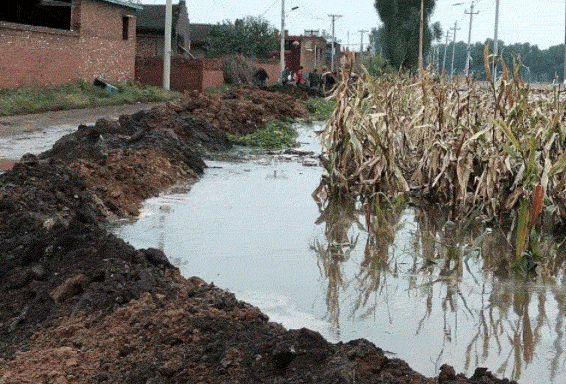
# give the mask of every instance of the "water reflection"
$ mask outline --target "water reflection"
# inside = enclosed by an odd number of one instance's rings
[[[339,299],[340,291],[343,287],[344,282],[343,277],[342,264],[350,259],[350,251],[356,247],[357,239],[349,237],[348,233],[352,225],[356,225],[359,229],[363,229],[355,209],[355,201],[337,202],[330,201],[323,210],[319,204],[320,216],[316,221],[316,225],[325,224],[325,232],[326,241],[325,245],[317,240],[311,248],[315,251],[318,258],[318,264],[321,274],[328,283],[325,300],[328,310],[327,319],[333,327],[336,334],[340,336],[340,326],[339,322],[340,316]]]
[[[320,215],[316,223],[324,226],[324,240],[316,240],[311,248],[316,255],[321,277],[325,281],[327,317],[339,335],[345,319],[356,323],[371,322],[388,324],[400,339],[403,334],[398,328],[408,321],[416,324],[406,324],[407,330],[411,329],[416,340],[433,340],[429,348],[436,349],[432,357],[436,372],[445,361],[453,364],[467,373],[479,366],[487,366],[499,375],[527,382],[563,382],[566,378],[565,370],[563,317],[566,309],[565,275],[563,271],[564,247],[550,236],[541,236],[540,243],[546,257],[538,261],[538,278],[528,278],[516,271],[513,249],[508,240],[511,236],[501,230],[450,222],[441,210],[408,209],[401,207],[386,209],[350,200],[338,201],[330,200],[319,204]],[[404,306],[412,306],[413,319],[407,319]],[[348,316],[340,316],[345,310]]]
[[[356,201],[327,201],[327,191],[317,189],[318,204],[313,204],[311,194],[320,181],[322,169],[287,161],[252,161],[245,163],[210,162],[206,174],[189,192],[163,196],[147,201],[139,219],[130,225],[117,227],[114,232],[137,247],[160,247],[186,277],[195,275],[235,293],[238,298],[258,306],[272,319],[289,328],[306,327],[317,330],[332,342],[364,338],[406,360],[413,369],[433,377],[443,363],[453,364],[456,370],[470,375],[477,366],[483,366],[502,376],[518,378],[521,383],[566,383],[564,325],[566,298],[563,263],[565,253],[563,241],[553,242],[549,236],[539,235],[540,254],[547,255],[538,261],[536,277],[525,278],[521,273],[515,273],[511,236],[495,228],[450,222],[445,211],[401,206],[388,210]],[[312,128],[304,132],[312,136]]]

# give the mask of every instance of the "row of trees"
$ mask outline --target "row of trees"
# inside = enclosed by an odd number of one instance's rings
[[[564,44],[541,50],[538,46],[527,43],[507,45],[499,40],[499,53],[509,68],[517,64],[521,77],[527,82],[552,82],[556,80],[562,82],[564,78]],[[467,53],[467,44],[457,41],[455,45],[451,44],[446,45],[442,44],[435,45],[428,55],[429,62],[433,64],[440,71],[444,70],[447,75],[452,75],[452,56],[454,56],[454,74],[462,73],[465,69]],[[484,43],[478,42],[470,46],[470,74],[479,79],[485,79],[485,71],[483,54],[485,45],[493,46],[493,39],[487,39]],[[444,53],[446,50],[446,59]]]
[[[420,31],[421,1],[423,6],[424,16],[423,52],[429,63],[433,64],[440,71],[444,70],[447,75],[462,73],[466,68],[467,44],[460,42],[446,46],[442,44],[432,45],[433,41],[441,42],[442,30],[438,23],[429,26],[429,17],[435,9],[435,0],[375,0],[374,6],[383,24],[379,29],[373,28],[370,34],[370,44],[377,54],[381,55],[393,70],[409,70],[417,68],[418,62]],[[537,46],[528,43],[507,45],[499,41],[499,53],[508,67],[518,66],[521,76],[528,82],[548,82],[564,80],[564,44],[541,50]],[[482,43],[478,42],[470,46],[470,74],[481,79],[485,78],[484,59],[484,46],[487,44],[493,47],[493,40],[488,40]]]

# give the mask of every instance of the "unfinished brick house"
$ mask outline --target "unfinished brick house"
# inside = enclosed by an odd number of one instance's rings
[[[137,47],[137,55],[144,57],[163,56],[164,48],[165,24],[165,17],[166,9],[165,5],[144,4],[142,9],[138,14],[136,31]],[[185,1],[181,0],[178,4],[172,4],[172,56],[186,56],[188,52],[189,40],[189,19]]]
[[[136,11],[142,7],[131,2],[120,0],[8,0],[0,8],[0,44],[2,55],[0,55],[0,89],[22,87],[38,87],[64,84],[81,80],[90,82],[97,77],[110,82],[133,80],[135,76],[136,24]]]
[[[204,43],[199,39],[196,44],[192,44],[197,27],[200,39],[203,30],[209,31],[213,26],[208,24],[204,28],[202,24],[190,24],[185,0],[179,0],[178,4],[172,4],[172,39],[171,46],[172,50],[170,88],[177,91],[194,90],[201,90],[223,84],[223,78],[220,59],[203,59],[202,54],[197,56],[193,48],[197,48],[201,52]],[[165,29],[165,4],[157,5],[144,4],[142,11],[138,13],[137,26],[137,36],[136,81],[148,85],[161,86],[163,82],[163,64]]]

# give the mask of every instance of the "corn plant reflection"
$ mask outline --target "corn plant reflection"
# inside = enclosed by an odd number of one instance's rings
[[[489,228],[473,219],[456,223],[449,220],[451,213],[437,207],[413,207],[385,204],[328,199],[320,204],[320,216],[316,223],[324,225],[325,239],[315,241],[312,247],[316,254],[321,275],[325,282],[327,318],[339,333],[341,321],[377,322],[382,318],[394,327],[396,323],[413,330],[413,336],[427,338],[431,334],[437,335],[434,356],[429,356],[437,368],[445,361],[458,362],[465,373],[489,362],[489,368],[499,375],[518,380],[524,376],[525,369],[546,371],[551,382],[557,382],[564,373],[564,345],[563,318],[566,313],[566,293],[564,289],[564,242],[557,242],[557,238],[546,234],[540,236],[540,248],[545,255],[537,265],[537,275],[525,275],[516,267],[513,229]],[[408,319],[395,309],[399,302],[414,306],[418,315]]]

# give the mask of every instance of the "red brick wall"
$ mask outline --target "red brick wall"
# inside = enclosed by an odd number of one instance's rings
[[[135,73],[135,10],[96,0],[75,0],[72,10],[72,26],[77,30],[70,31],[0,22],[0,89],[7,88],[57,85],[80,80],[91,81],[96,77],[100,77],[110,82],[133,80]],[[122,39],[122,16],[130,16],[128,41]]]
[[[212,59],[203,59],[203,68],[202,81],[201,85],[200,90],[204,90],[220,86],[224,84],[224,78],[222,69],[222,60],[217,58],[216,59]]]
[[[222,70],[204,70],[203,73],[202,90],[203,90],[220,86],[224,84],[224,78]]]
[[[138,34],[136,38],[137,45],[136,50],[136,55],[144,57],[151,57],[162,56],[164,51],[163,43],[163,39],[159,36],[151,35],[142,35]]]
[[[224,81],[221,58],[193,59],[189,59],[174,57],[171,60],[171,89],[179,91],[192,90],[197,90],[201,91],[223,85]],[[162,86],[163,57],[150,57],[136,56],[136,81],[146,85]],[[261,67],[265,69],[269,76],[268,83],[274,83],[279,81],[279,61],[260,61],[255,63],[256,67]]]
[[[79,37],[77,32],[51,29],[43,27],[34,27],[10,23],[0,22],[0,45],[1,49],[0,62],[0,88],[12,88],[24,86],[49,85],[57,85],[77,80],[78,76],[77,69],[80,58],[80,52],[78,48]]]
[[[182,91],[189,90],[197,90],[201,91],[203,88],[203,75],[205,72],[203,68],[203,60],[196,60],[173,57],[171,61],[170,86],[172,90]],[[143,84],[158,86],[162,86],[163,82],[163,57],[142,57],[138,56],[136,59],[136,78],[135,80]]]
[[[271,61],[267,62],[263,61],[261,61],[256,64],[257,68],[258,67],[264,68],[266,71],[269,77],[267,81],[269,85],[270,84],[278,82],[280,79],[281,74],[280,73],[280,65],[279,61]]]

